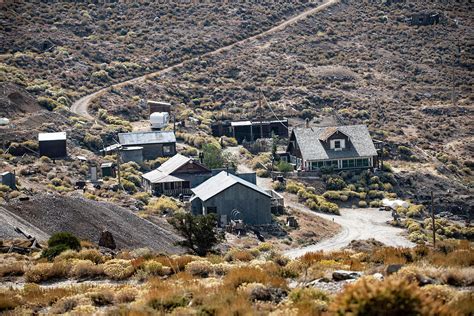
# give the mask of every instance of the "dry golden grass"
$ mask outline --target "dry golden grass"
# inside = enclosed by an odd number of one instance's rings
[[[68,274],[70,266],[64,262],[56,262],[52,263],[39,263],[31,267],[26,271],[25,275],[25,279],[27,282],[38,283],[43,282],[48,280],[65,278]]]
[[[223,280],[225,287],[232,289],[237,289],[241,285],[245,283],[260,283],[267,286],[286,288],[286,283],[285,279],[277,275],[273,275],[267,271],[257,267],[239,267],[230,270]]]

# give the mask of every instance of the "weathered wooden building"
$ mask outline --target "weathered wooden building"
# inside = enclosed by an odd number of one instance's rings
[[[174,156],[176,153],[176,140],[174,132],[170,131],[155,131],[151,132],[141,132],[119,133],[119,141],[124,151],[128,147],[143,147],[142,151],[143,159],[146,160],[152,160],[161,157],[165,157]]]
[[[212,171],[201,163],[193,159],[180,154],[176,154],[158,168],[142,175],[142,183],[145,190],[153,195],[158,195],[177,196],[181,194],[187,195],[191,195],[191,189],[201,182],[200,181],[203,177],[206,179],[212,176]]]
[[[14,173],[7,171],[6,172],[0,173],[0,184],[4,185],[8,187],[13,190],[16,190],[16,178],[15,173]]]
[[[191,190],[194,195],[191,199],[191,208],[194,215],[214,213],[218,215],[220,223],[227,223],[233,219],[242,219],[245,224],[254,225],[270,224],[272,219],[271,215],[272,197],[268,192],[254,184],[244,180],[239,177],[225,171],[223,171]]]
[[[254,120],[256,121],[237,121],[233,122],[229,121],[217,122],[211,125],[212,135],[216,137],[224,136],[233,137],[237,140],[239,144],[245,141],[250,142],[262,138],[270,138],[275,135],[281,138],[288,138],[288,119],[283,120],[263,121]]]
[[[39,156],[46,156],[53,159],[67,157],[67,144],[66,146],[67,139],[66,132],[57,132],[53,133],[38,133],[39,151]]]
[[[298,170],[307,170],[305,171],[319,170],[322,168],[331,168],[336,170],[349,169],[361,169],[374,167],[377,159],[377,152],[366,125],[351,125],[349,126],[321,127],[314,127],[296,128],[292,131],[287,149],[287,153],[290,161]]]
[[[102,178],[103,177],[114,177],[116,176],[115,165],[113,162],[104,162],[106,163],[102,163],[100,167],[101,169]]]

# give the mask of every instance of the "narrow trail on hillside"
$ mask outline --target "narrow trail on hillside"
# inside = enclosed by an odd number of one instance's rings
[[[206,53],[183,61],[158,71],[147,74],[105,87],[91,94],[84,96],[73,103],[70,109],[72,112],[89,120],[94,120],[93,116],[88,111],[89,104],[96,98],[100,96],[108,90],[112,88],[120,88],[126,85],[140,82],[152,77],[163,75],[175,69],[183,66],[184,64],[198,60],[200,58],[215,55],[230,50],[236,46],[255,40],[259,40],[263,37],[282,30],[289,25],[293,24],[304,19],[313,14],[321,11],[340,1],[338,0],[328,0],[316,7],[303,12],[263,32],[233,43],[228,45]]]

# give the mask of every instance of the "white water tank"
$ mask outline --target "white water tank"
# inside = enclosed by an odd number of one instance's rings
[[[4,117],[0,118],[0,125],[8,125],[10,122],[11,121],[7,118],[2,118]]]
[[[165,127],[169,122],[169,113],[165,112],[155,112],[150,115],[150,120],[151,128],[154,129],[161,129]]]

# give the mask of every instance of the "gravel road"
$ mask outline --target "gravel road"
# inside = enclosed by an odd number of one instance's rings
[[[129,84],[137,83],[149,78],[163,75],[175,69],[183,66],[184,64],[196,61],[203,57],[215,55],[230,50],[236,46],[254,41],[256,42],[260,41],[263,37],[282,30],[289,25],[290,25],[304,19],[308,16],[323,10],[340,1],[338,0],[325,0],[321,5],[303,12],[287,20],[276,26],[271,28],[266,31],[215,50],[168,67],[161,70],[112,85],[101,89],[93,93],[83,97],[73,103],[70,109],[73,113],[80,115],[89,120],[94,120],[94,118],[89,114],[88,109],[90,102],[104,93],[111,88],[119,88]]]
[[[316,244],[300,248],[290,250],[285,252],[288,257],[295,258],[303,255],[306,253],[321,250],[329,251],[341,249],[348,245],[353,240],[363,240],[373,238],[389,246],[402,247],[412,247],[416,245],[401,235],[404,231],[403,229],[391,226],[385,223],[392,218],[390,212],[381,211],[371,208],[341,209],[341,216],[313,212],[300,204],[286,200],[285,203],[304,212],[311,213],[317,216],[332,220],[341,225],[342,229],[341,233],[331,238],[322,241]]]

